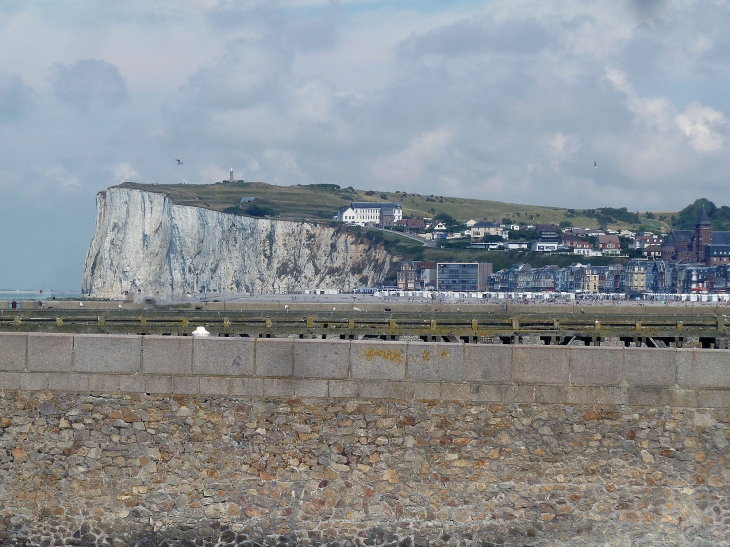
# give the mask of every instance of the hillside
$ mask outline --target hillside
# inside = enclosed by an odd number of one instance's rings
[[[667,230],[667,225],[655,219],[647,218],[646,213],[637,214],[618,209],[579,210],[507,203],[495,201],[380,191],[366,191],[326,184],[283,186],[270,185],[262,182],[247,182],[239,181],[202,185],[154,185],[126,182],[121,187],[138,189],[150,192],[166,194],[175,204],[200,207],[217,211],[254,216],[298,220],[330,220],[335,211],[355,201],[392,201],[402,203],[405,217],[432,217],[440,213],[445,213],[460,221],[485,219],[493,221],[508,218],[515,223],[564,223],[584,227],[637,228],[641,226],[656,230]],[[240,199],[245,196],[255,197],[254,203],[240,205]]]

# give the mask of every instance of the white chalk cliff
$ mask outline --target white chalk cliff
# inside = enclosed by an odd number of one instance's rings
[[[231,293],[253,292],[275,293],[294,292],[312,288],[340,288],[345,290],[380,283],[385,277],[394,259],[388,252],[365,239],[328,225],[309,222],[295,222],[239,216],[196,207],[176,205],[164,194],[119,187],[113,187],[97,195],[96,232],[85,260],[82,284],[82,292],[93,297],[120,299],[125,291],[161,298],[173,298],[189,292],[213,291]]]

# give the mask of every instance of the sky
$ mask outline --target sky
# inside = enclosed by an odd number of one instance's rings
[[[414,192],[573,208],[626,207],[630,210],[673,211],[705,196],[719,205],[730,204],[730,2],[721,0],[538,0],[480,1],[392,0],[286,0],[263,2],[243,0],[2,0],[0,14],[0,289],[79,289],[85,255],[94,232],[96,192],[125,181],[145,183],[210,183],[226,179],[232,167],[236,178],[281,185],[332,183],[364,189]]]

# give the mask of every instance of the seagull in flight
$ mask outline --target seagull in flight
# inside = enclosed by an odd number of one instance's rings
[[[179,159],[176,159],[177,165],[182,165],[183,163],[184,162]]]
[[[594,165],[593,168],[596,169],[597,169],[597,165],[596,161],[594,161]]]

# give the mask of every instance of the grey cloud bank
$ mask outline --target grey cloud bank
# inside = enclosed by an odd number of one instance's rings
[[[727,204],[730,61],[730,7],[704,2],[463,2],[436,4],[405,2],[281,2],[277,4],[212,0],[201,2],[124,3],[109,13],[101,2],[89,2],[81,12],[34,1],[0,5],[0,226],[4,235],[0,250],[7,259],[0,273],[0,288],[79,287],[85,252],[93,235],[94,193],[128,179],[144,182],[210,183],[225,178],[231,166],[241,178],[280,184],[329,183],[570,207],[625,206],[631,209],[677,210],[701,195]]]

